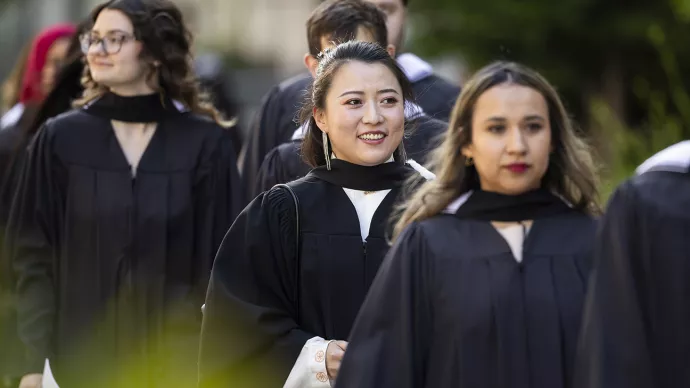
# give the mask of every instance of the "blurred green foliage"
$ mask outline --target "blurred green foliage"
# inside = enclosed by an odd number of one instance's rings
[[[602,189],[604,196],[619,182],[632,174],[636,166],[657,151],[682,139],[690,139],[690,45],[686,42],[690,34],[690,0],[490,0],[421,0],[411,2],[414,32],[411,49],[422,56],[459,55],[474,70],[494,60],[515,60],[538,70],[556,86],[577,123],[593,138],[602,160],[605,185]]]

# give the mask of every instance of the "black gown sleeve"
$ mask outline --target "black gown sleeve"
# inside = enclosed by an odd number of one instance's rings
[[[265,157],[257,174],[256,179],[255,186],[251,195],[255,196],[263,192],[280,183],[286,183],[290,181],[286,176],[285,163],[281,157],[280,146],[270,151]]]
[[[418,224],[413,224],[401,234],[384,261],[357,317],[336,383],[336,388],[363,388],[386,387],[406,388],[423,387],[425,379],[425,367],[432,328],[432,309],[429,290],[433,282],[431,272],[432,266],[430,253],[423,230]]]
[[[281,125],[280,120],[284,115],[280,89],[277,85],[265,96],[260,109],[252,121],[245,141],[243,155],[241,165],[241,174],[249,194],[256,187],[256,175],[260,168],[266,154],[273,148],[283,142],[277,140],[279,126]]]
[[[644,314],[641,284],[639,280],[643,279],[641,263],[645,237],[635,232],[639,221],[638,200],[633,184],[628,183],[623,185],[614,193],[601,223],[595,246],[594,267],[591,275],[581,331],[576,367],[575,386],[579,388],[632,388],[653,387],[650,352],[645,333],[645,322],[649,319]]]
[[[207,294],[201,337],[199,368],[199,386],[204,388],[217,387],[279,387],[283,385],[305,342],[316,335],[303,331],[297,323],[296,295],[297,261],[295,255],[296,220],[292,196],[282,189],[277,188],[259,196],[241,213],[228,232],[216,257]]]
[[[11,258],[16,280],[16,308],[18,319],[18,333],[25,347],[25,362],[23,374],[34,373],[42,373],[45,359],[50,356],[53,331],[53,325],[56,312],[56,288],[54,272],[58,258],[61,225],[64,211],[64,197],[58,177],[61,172],[61,165],[57,158],[53,155],[50,132],[47,124],[38,134],[29,148],[27,160],[22,172],[7,231],[8,250]]]
[[[237,161],[231,134],[225,130],[198,174],[200,182],[197,183],[201,194],[196,196],[196,205],[198,217],[196,230],[197,236],[197,254],[196,267],[199,272],[196,281],[200,291],[200,298],[198,306],[202,305],[214,258],[227,230],[245,205],[245,194],[237,167]]]
[[[287,183],[298,179],[305,176],[310,170],[310,166],[303,161],[300,155],[300,142],[292,141],[276,147],[267,154],[257,176],[254,194],[255,195],[268,190],[277,184]]]

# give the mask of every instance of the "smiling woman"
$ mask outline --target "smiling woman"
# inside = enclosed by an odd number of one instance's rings
[[[304,157],[315,168],[305,177],[260,194],[235,221],[219,250],[213,269],[206,303],[199,364],[201,387],[328,387],[337,376],[352,325],[362,302],[388,249],[389,217],[402,192],[404,181],[416,172],[406,164],[402,145],[405,102],[411,102],[411,88],[408,80],[386,50],[377,44],[351,41],[337,46],[324,54],[316,74],[313,90],[303,111],[309,129],[303,144]]]
[[[404,103],[414,101],[412,88],[408,80],[391,56],[378,45],[351,42],[340,45],[337,50],[325,50],[322,56],[311,91],[311,97],[302,109],[300,122],[306,122],[307,133],[302,144],[302,152],[305,161],[313,167],[329,165],[332,156],[358,165],[375,166],[393,158],[400,164],[405,164],[405,153],[402,141],[404,130]]]

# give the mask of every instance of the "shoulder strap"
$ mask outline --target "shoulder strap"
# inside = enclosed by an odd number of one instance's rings
[[[299,323],[300,311],[299,305],[300,303],[300,274],[301,270],[300,259],[300,237],[301,233],[300,226],[300,211],[299,200],[297,196],[290,186],[286,184],[278,184],[273,187],[282,188],[289,192],[289,193],[293,199],[295,207],[296,232],[295,241],[295,252],[296,268],[294,298],[296,306],[296,311],[298,323]]]

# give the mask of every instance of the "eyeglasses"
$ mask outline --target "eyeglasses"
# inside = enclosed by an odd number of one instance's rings
[[[100,46],[105,53],[112,55],[119,53],[124,43],[130,41],[137,40],[134,36],[130,34],[118,32],[119,33],[110,33],[103,37],[102,38],[90,33],[86,33],[80,36],[79,39],[81,47],[81,51],[86,55],[92,46],[100,44]]]

